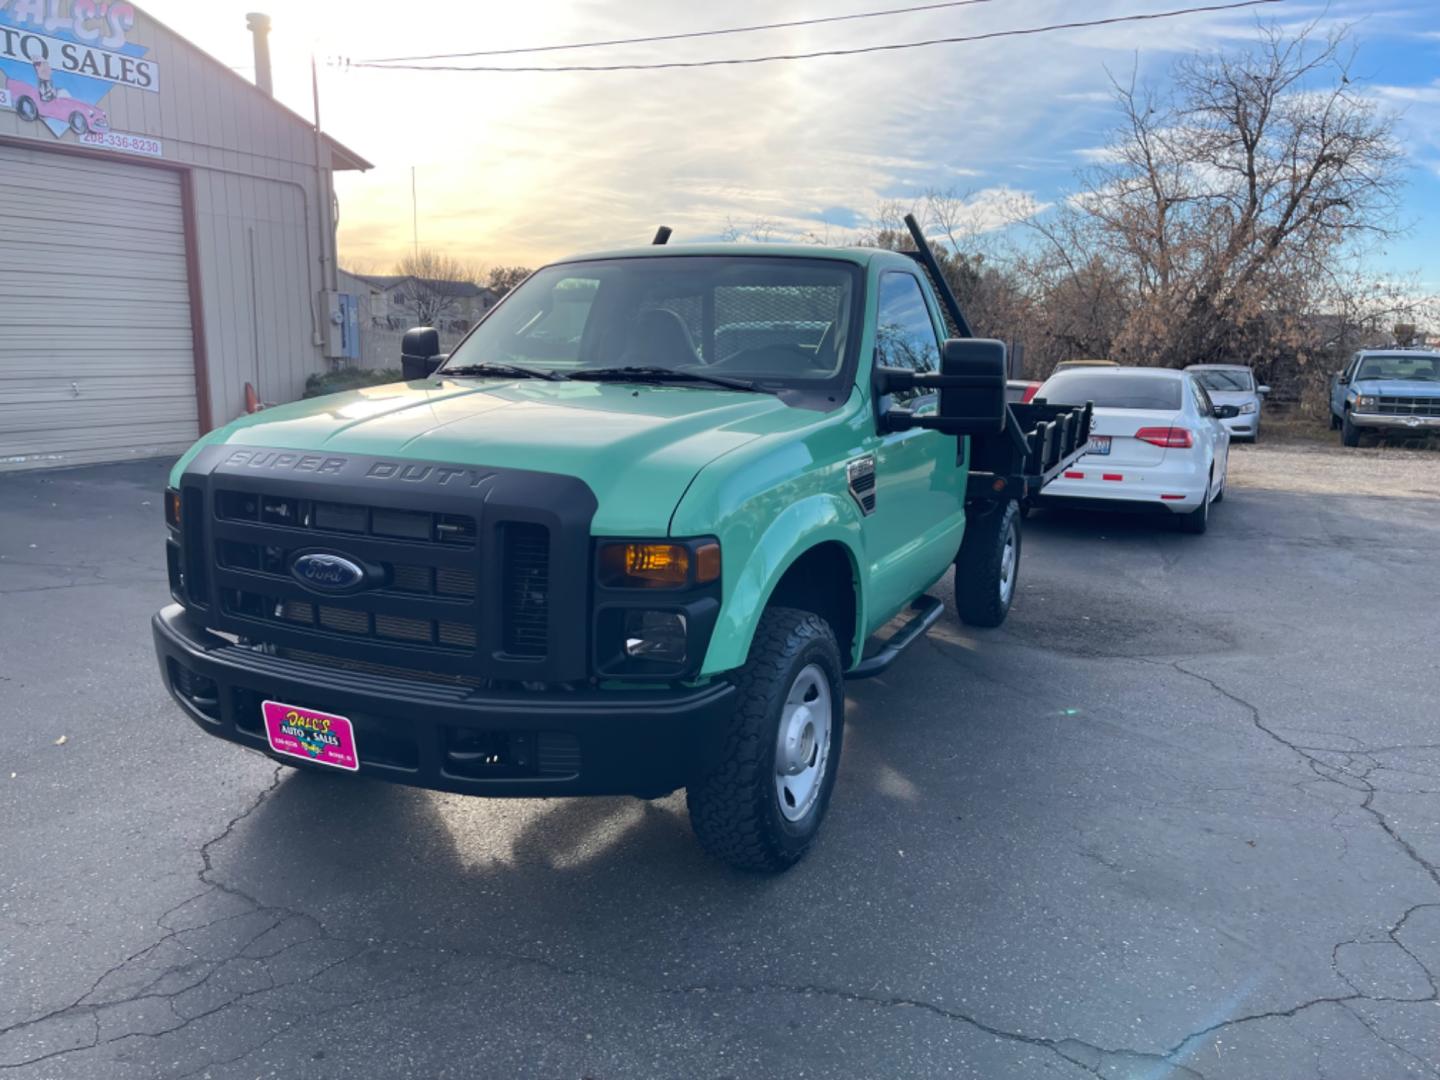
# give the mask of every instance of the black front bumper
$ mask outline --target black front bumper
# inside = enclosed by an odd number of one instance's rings
[[[152,625],[162,676],[173,697],[204,732],[292,764],[296,759],[275,754],[268,745],[259,702],[274,700],[349,717],[354,725],[362,775],[432,789],[474,795],[526,797],[627,794],[653,798],[683,786],[716,759],[731,709],[734,686],[721,681],[701,688],[557,692],[494,691],[339,669],[266,654],[234,644],[193,624],[180,605],[170,605],[153,617]]]

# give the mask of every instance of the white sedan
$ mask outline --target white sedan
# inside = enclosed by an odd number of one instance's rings
[[[1040,506],[1069,506],[1177,515],[1183,531],[1202,534],[1207,529],[1210,506],[1224,496],[1230,435],[1221,421],[1236,412],[1234,405],[1216,406],[1194,374],[1159,368],[1074,368],[1056,373],[1036,392],[1035,399],[1057,404],[1095,403],[1091,441],[1087,453],[1044,488],[1037,501]]]

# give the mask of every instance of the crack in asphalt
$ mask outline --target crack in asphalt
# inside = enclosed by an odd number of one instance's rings
[[[1216,693],[1247,711],[1254,727],[1276,743],[1300,757],[1322,782],[1328,782],[1365,796],[1358,807],[1367,813],[1396,847],[1440,888],[1440,870],[1403,837],[1383,812],[1374,805],[1375,796],[1382,791],[1369,780],[1370,773],[1382,768],[1371,755],[1410,747],[1398,746],[1370,749],[1359,747],[1344,751],[1312,747],[1288,739],[1266,724],[1259,707],[1205,675],[1185,667],[1183,659],[1171,661],[1169,666],[1184,676],[1200,681]],[[1354,1009],[1355,1003],[1364,1001],[1407,1004],[1440,1003],[1440,992],[1435,973],[1398,937],[1405,924],[1417,911],[1440,907],[1440,901],[1412,905],[1383,934],[1397,947],[1422,971],[1431,991],[1427,997],[1392,997],[1363,993],[1341,969],[1337,956],[1342,946],[1363,943],[1359,937],[1336,944],[1332,949],[1331,966],[1338,978],[1353,990],[1353,994],[1312,999],[1292,1009],[1239,1018],[1190,1035],[1169,1053],[1178,1053],[1191,1041],[1226,1027],[1272,1017],[1291,1017],[1306,1009],[1329,1002],[1347,1010],[1380,1041],[1413,1058],[1417,1056],[1380,1035],[1369,1022]],[[1349,767],[1359,758],[1371,758],[1371,765],[1359,773]],[[1320,754],[1339,754],[1344,760],[1340,766],[1325,761]],[[1430,1072],[1440,1075],[1435,1065],[1421,1061]],[[1433,744],[1416,744],[1417,748],[1433,749]]]
[[[714,985],[704,984],[665,989],[659,992],[674,994],[758,994],[771,993],[812,997],[822,997],[880,1008],[913,1008],[927,1012],[949,1021],[961,1023],[996,1038],[1020,1043],[1048,1051],[1099,1078],[1107,1074],[1101,1071],[1106,1059],[1136,1062],[1150,1066],[1163,1065],[1197,1080],[1203,1080],[1203,1074],[1181,1064],[1166,1060],[1164,1055],[1126,1049],[1110,1049],[1073,1037],[1057,1038],[1029,1035],[1004,1029],[967,1014],[925,1000],[899,996],[883,997],[828,986],[761,983],[748,985]]]
[[[21,1061],[0,1064],[0,1071],[10,1071],[132,1039],[160,1039],[252,999],[312,981],[377,949],[376,940],[356,941],[330,933],[317,918],[299,910],[266,903],[217,875],[213,854],[280,786],[285,771],[278,765],[270,780],[240,812],[200,846],[197,879],[205,887],[160,914],[154,921],[162,936],[106,969],[85,992],[64,1006],[0,1029],[0,1038],[54,1022],[87,1016],[94,1027],[87,1040]],[[1399,937],[1408,920],[1421,910],[1440,907],[1440,902],[1412,904],[1374,943],[1395,945],[1423,972],[1431,993],[1426,997],[1395,997],[1363,992],[1340,968],[1338,953],[1345,945],[1366,943],[1359,937],[1332,947],[1332,968],[1353,993],[1317,997],[1289,1007],[1229,1018],[1190,1033],[1164,1050],[1107,1048],[1077,1037],[1051,1037],[1008,1030],[976,1016],[919,998],[874,995],[838,987],[776,983],[669,986],[624,977],[612,971],[588,971],[524,953],[446,948],[396,941],[380,943],[434,957],[536,967],[561,976],[604,980],[648,994],[774,994],[824,998],[882,1009],[914,1008],[999,1039],[1038,1048],[1098,1078],[1127,1064],[1200,1080],[1205,1074],[1186,1060],[1201,1040],[1220,1032],[1269,1020],[1289,1019],[1327,1003],[1347,1011],[1379,1041],[1440,1076],[1440,1070],[1379,1032],[1357,1007],[1363,1002],[1413,1004],[1440,1001],[1435,974]],[[1408,747],[1337,751],[1294,743],[1266,725],[1258,707],[1175,660],[1168,665],[1246,710],[1257,730],[1301,757],[1320,782],[1337,784],[1366,797],[1361,805],[1392,842],[1440,887],[1440,871],[1405,840],[1373,802],[1378,790],[1368,777],[1379,766],[1369,755]],[[378,1001],[395,1002],[453,990],[481,977],[479,971],[468,979],[427,979],[423,985],[407,992],[352,995],[279,1026],[234,1056],[210,1061],[180,1076],[180,1080],[240,1062],[307,1021]],[[124,996],[94,1000],[107,980],[173,942],[191,955],[185,963],[171,964]],[[103,1039],[102,1016],[108,1011],[147,1001],[163,1001],[177,1021],[156,1031],[124,1031]],[[178,999],[199,990],[240,960],[258,966],[265,985],[225,991],[219,1001],[194,1013],[183,1012]],[[342,950],[322,964],[290,980],[278,981],[265,966],[266,962],[298,948],[318,943]],[[201,956],[185,939],[253,916],[261,919],[219,956]],[[171,916],[215,893],[241,903],[242,909],[192,926],[173,926]],[[270,951],[251,953],[257,942],[294,920],[313,932]],[[187,976],[180,987],[162,991],[157,988],[176,975]],[[1341,762],[1325,761],[1321,754],[1339,755]],[[1371,763],[1357,772],[1354,767],[1364,757]]]
[[[1440,1077],[1440,1066],[1418,1055],[1381,1033],[1353,1004],[1346,1002],[1339,1006],[1356,1019],[1375,1038],[1404,1056],[1411,1059],[1432,1075]]]
[[[1359,808],[1369,814],[1390,839],[1440,888],[1440,868],[1420,854],[1411,843],[1403,838],[1384,814],[1373,805],[1374,796],[1381,792],[1368,778],[1368,771],[1357,774],[1325,762],[1319,755],[1336,751],[1313,748],[1287,739],[1265,723],[1257,706],[1222,686],[1208,676],[1184,667],[1181,659],[1168,664],[1177,672],[1207,685],[1214,691],[1247,711],[1255,728],[1277,743],[1301,757],[1320,778],[1366,795]],[[1348,752],[1352,758],[1382,751],[1358,748]]]
[[[9,1070],[28,1066],[63,1055],[100,1046],[100,1013],[104,1010],[153,998],[172,999],[204,983],[233,957],[221,960],[198,982],[168,995],[147,994],[143,992],[180,968],[171,966],[142,988],[141,993],[114,1000],[94,1003],[87,1002],[107,979],[154,952],[168,942],[188,933],[196,933],[265,908],[242,891],[208,880],[213,871],[209,849],[230,836],[238,825],[258,809],[280,783],[282,769],[277,766],[270,782],[243,811],[228,821],[223,831],[204,843],[199,851],[202,865],[196,876],[207,887],[168,909],[155,919],[156,928],[165,931],[161,937],[109,967],[96,978],[85,992],[71,1002],[41,1015],[0,1028],[0,1038],[53,1021],[87,1014],[94,1022],[95,1030],[90,1043],[66,1048],[20,1062],[0,1063],[0,1070]],[[165,922],[171,915],[209,893],[218,890],[250,903],[252,911],[225,916],[197,926],[178,929],[171,927]],[[278,920],[252,937],[245,948],[280,924]],[[177,1030],[182,1024],[161,1034]]]

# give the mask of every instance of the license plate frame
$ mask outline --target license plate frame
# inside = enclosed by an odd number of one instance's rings
[[[1112,447],[1112,436],[1106,435],[1092,435],[1086,446],[1086,455],[1106,456],[1110,455]]]
[[[267,700],[262,702],[261,710],[268,744],[275,753],[324,767],[354,772],[359,771],[359,761],[353,723],[349,718],[283,702]]]

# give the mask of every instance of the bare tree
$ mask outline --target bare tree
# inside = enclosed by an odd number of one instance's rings
[[[899,251],[914,251],[914,241],[904,223],[905,214],[914,214],[921,223],[942,273],[976,334],[1014,342],[1027,322],[1030,306],[999,243],[1002,226],[1022,215],[1018,203],[1005,209],[993,204],[980,209],[975,192],[952,189],[931,189],[909,203],[893,199],[880,204],[871,216],[871,230],[861,238],[861,244]]]
[[[1046,376],[1063,360],[1107,358],[1113,354],[1130,309],[1130,285],[1122,270],[1104,259],[1065,247],[1045,246],[1016,260],[1015,274],[1028,301],[1029,322],[1025,333],[1027,374],[1040,379]]]
[[[782,228],[781,223],[773,219],[761,216],[755,218],[747,224],[738,223],[733,217],[727,216],[725,228],[721,232],[722,239],[727,242],[771,243],[781,238]]]
[[[1371,241],[1391,236],[1403,177],[1391,122],[1357,87],[1349,69],[1353,55],[1344,29],[1321,37],[1312,26],[1292,36],[1274,26],[1262,27],[1255,49],[1189,56],[1175,65],[1168,94],[1117,81],[1115,92],[1123,120],[1113,142],[1082,178],[1082,189],[1055,220],[1039,227],[1053,261],[1069,265],[1072,276],[1096,259],[1128,281],[1127,313],[1110,347],[1120,357],[1167,366],[1251,356],[1280,347],[1297,348],[1296,332],[1337,269]]]
[[[461,308],[461,286],[473,283],[481,276],[472,264],[435,249],[422,248],[401,258],[395,266],[395,274],[406,279],[400,288],[398,298],[402,306],[416,321],[417,325],[438,326]]]
[[[520,283],[533,272],[529,267],[518,266],[497,266],[490,269],[488,276],[488,287],[494,291],[498,296],[503,296]]]

